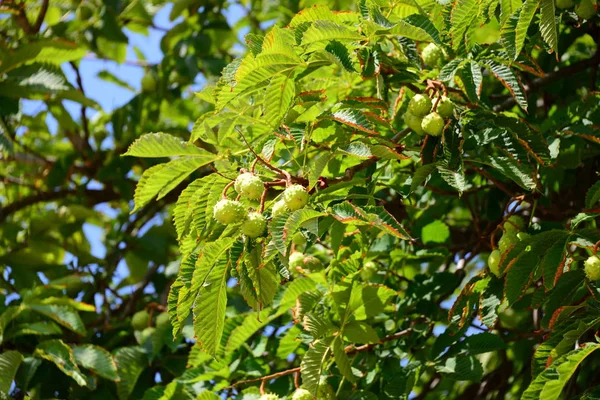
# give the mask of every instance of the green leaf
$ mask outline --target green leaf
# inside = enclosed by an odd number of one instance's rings
[[[344,25],[332,21],[320,20],[312,23],[312,24],[304,33],[302,37],[302,46],[306,46],[308,51],[313,51],[318,48],[319,42],[340,41],[340,42],[355,41],[361,40],[363,37],[356,32],[351,30]]]
[[[327,44],[325,51],[333,55],[338,62],[342,66],[349,72],[356,72],[350,55],[346,46],[339,42],[334,40]]]
[[[442,42],[440,38],[439,32],[437,28],[427,16],[420,14],[412,14],[407,16],[403,21],[409,24],[422,30],[427,33],[433,42],[439,45],[442,45]]]
[[[591,186],[588,190],[586,194],[585,201],[585,206],[588,210],[589,209],[593,208],[596,203],[600,200],[600,180],[599,180]]]
[[[520,81],[510,68],[491,59],[483,60],[485,66],[487,66],[496,79],[500,81],[508,90],[517,103],[523,110],[527,111],[528,108],[526,95]]]
[[[9,350],[4,352],[0,354],[0,394],[8,394],[18,369],[24,358],[18,351],[13,350]]]
[[[231,354],[239,348],[260,329],[267,325],[270,321],[268,314],[269,309],[261,312],[248,313],[241,324],[236,327],[230,334],[224,349],[224,354]]]
[[[539,0],[525,0],[524,4],[520,10],[518,20],[515,31],[515,52],[513,55],[513,60],[516,60],[522,49],[527,35],[527,31],[531,23],[539,5]]]
[[[461,65],[464,60],[463,58],[455,58],[447,63],[441,68],[438,79],[445,82],[452,82]]]
[[[373,134],[377,134],[373,125],[367,118],[364,113],[356,109],[346,108],[347,109],[342,109],[332,113],[329,117],[334,120],[355,129],[368,133]]]
[[[240,277],[243,273],[248,277],[248,281],[251,283],[251,287],[245,287],[245,281],[240,282],[243,284],[241,290],[249,306],[258,311],[271,304],[276,293],[279,287],[279,282],[278,275],[270,263],[266,263],[265,257],[261,250],[261,246],[257,246],[249,252],[245,254],[243,265],[244,271],[240,271]]]
[[[443,364],[436,367],[437,371],[448,376],[454,380],[463,381],[473,381],[477,382],[481,380],[483,373],[483,368],[480,361],[475,356],[461,356],[449,358]]]
[[[145,170],[136,187],[134,198],[135,206],[131,213],[136,212],[151,201],[156,195],[158,200],[166,195],[183,181],[198,168],[211,163],[215,161],[218,157],[214,155],[207,156],[189,157],[184,157],[172,160],[167,163],[159,164]]]
[[[295,82],[293,78],[293,71],[287,71],[273,77],[267,87],[264,103],[264,119],[272,128],[278,128],[293,102],[295,95]]]
[[[7,338],[12,338],[24,335],[37,335],[41,336],[52,335],[61,335],[62,331],[60,327],[56,324],[50,321],[44,322],[38,322],[23,324],[17,326],[7,334]]]
[[[120,400],[125,400],[129,399],[139,377],[143,371],[148,365],[148,358],[145,350],[137,346],[133,346],[129,347],[122,347],[113,352],[114,361],[117,367],[119,379],[116,384],[117,386],[117,393]]]
[[[469,28],[474,22],[474,20],[478,17],[480,6],[480,2],[476,0],[456,0],[453,6],[450,19],[451,21],[450,35],[452,38],[452,46],[454,50],[458,50],[465,42],[469,42],[465,37]]]
[[[487,156],[482,160],[471,160],[471,161],[488,165],[492,167],[502,174],[516,183],[523,188],[529,190],[534,190],[536,187],[536,182],[534,179],[534,172],[528,164],[522,164],[510,157],[494,156]]]
[[[136,90],[131,85],[114,74],[106,70],[101,70],[103,71],[98,72],[97,77],[107,82],[112,83],[116,85],[131,91],[131,92],[135,92]]]
[[[245,57],[237,69],[235,76],[235,80],[232,84],[222,83],[222,89],[218,91],[218,97],[216,111],[221,111],[234,100],[250,94],[259,89],[264,82],[279,74],[290,73],[296,68],[304,64],[295,54],[291,49],[289,53],[281,54],[260,54],[255,58],[248,56]]]
[[[77,367],[73,353],[70,347],[61,340],[54,339],[39,343],[34,354],[37,357],[45,359],[52,362],[62,371],[67,375],[71,377],[81,386],[87,386],[87,380],[84,374]]]
[[[535,400],[539,399],[550,400],[554,400],[559,398],[565,385],[582,362],[591,354],[600,348],[600,344],[594,343],[583,343],[580,347],[559,358],[534,379],[522,395],[522,400]]]
[[[329,356],[330,345],[332,341],[331,337],[320,340],[317,340],[312,343],[309,349],[303,357],[301,364],[301,372],[303,387],[309,391],[314,395],[316,395],[323,369],[324,364]]]
[[[555,2],[552,0],[541,0],[540,8],[541,16],[539,23],[540,32],[544,40],[554,52],[558,60],[558,31],[555,13]]]
[[[111,355],[108,351],[101,347],[90,344],[85,345],[73,346],[73,354],[77,364],[92,371],[100,376],[113,381],[119,381],[119,376],[117,372],[117,366]]]
[[[550,335],[547,339],[536,348],[534,356],[532,360],[532,368],[534,377],[542,373],[548,364],[572,350],[576,344],[580,341],[581,336],[590,330],[596,327],[600,322],[600,318],[596,317],[588,317],[584,318],[574,317],[556,326],[554,326]]]
[[[41,40],[32,42],[19,46],[16,51],[6,58],[0,64],[0,73],[5,73],[19,66],[34,63],[51,63],[58,66],[68,61],[72,61],[80,59],[86,54],[87,50],[76,43],[63,40]]]
[[[445,182],[453,188],[458,191],[460,195],[469,187],[463,172],[461,171],[454,171],[447,168],[441,165],[438,165],[437,168],[440,175]]]
[[[48,317],[74,332],[80,335],[85,335],[86,331],[85,327],[77,311],[71,307],[66,305],[60,305],[30,304],[26,304],[25,306],[30,309]]]
[[[560,230],[551,230],[530,237],[516,243],[512,249],[510,249],[504,258],[500,267],[501,271],[507,270],[505,290],[507,300],[510,305],[519,299],[527,288],[541,260],[548,250],[558,242],[564,241],[570,234],[566,231]]]
[[[356,378],[352,371],[351,363],[345,351],[342,340],[340,336],[336,336],[331,345],[335,361],[338,368],[341,373],[348,381],[352,383],[356,382]]]
[[[0,315],[0,345],[3,341],[5,336],[5,330],[8,325],[14,318],[20,314],[23,308],[18,306],[8,306]]]
[[[379,343],[379,337],[376,331],[367,323],[363,321],[351,321],[344,326],[343,331],[343,336],[345,340],[351,343],[358,344],[374,344]]]
[[[206,158],[212,160],[208,162],[213,162],[216,156],[198,147],[191,143],[182,140],[174,136],[160,132],[158,133],[148,133],[143,135],[132,143],[129,147],[127,152],[122,155],[127,156],[132,156],[149,158],[164,157],[187,156],[197,156]]]
[[[204,282],[194,303],[194,332],[199,343],[205,352],[214,356],[221,341],[225,320],[225,311],[227,303],[227,282],[229,275],[229,271],[226,257],[220,257],[207,272],[203,281]]]
[[[346,202],[337,204],[332,207],[332,216],[339,221],[345,224],[362,225],[375,227],[401,239],[408,240],[410,236],[398,221],[382,207],[366,207],[362,209],[355,205],[349,202]]]
[[[447,225],[441,221],[437,220],[423,227],[421,236],[424,244],[431,243],[443,243],[447,241],[450,236],[450,231]]]

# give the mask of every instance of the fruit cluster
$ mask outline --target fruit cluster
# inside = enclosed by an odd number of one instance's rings
[[[427,134],[434,136],[440,136],[443,130],[445,123],[445,119],[452,117],[454,110],[454,104],[448,97],[442,96],[437,103],[437,109],[431,98],[422,94],[416,94],[409,102],[407,111],[404,115],[404,120],[407,126],[418,134],[423,135]]]
[[[525,222],[520,216],[512,215],[503,223],[503,233],[498,243],[498,249],[493,250],[490,254],[488,260],[488,267],[493,274],[500,277],[501,273],[499,269],[500,259],[501,261],[501,255],[512,248],[514,244],[529,237],[529,234],[523,231],[525,228]]]
[[[249,211],[240,201],[224,198],[216,203],[213,209],[213,218],[220,223],[225,225],[241,223],[241,232],[249,238],[256,238],[261,236],[265,233],[267,225],[266,219],[262,213],[254,211]],[[284,192],[281,200],[274,205],[272,211],[273,217],[289,210],[293,211],[303,207],[308,203],[309,197],[308,193],[304,187],[300,185],[291,185]],[[262,199],[265,189],[264,184],[261,179],[252,173],[244,172],[238,176],[233,184],[235,191],[241,196],[250,200]]]

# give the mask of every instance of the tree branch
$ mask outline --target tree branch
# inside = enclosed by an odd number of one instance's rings
[[[577,62],[559,70],[553,71],[540,78],[534,79],[525,89],[526,94],[533,93],[558,80],[566,78],[572,78],[572,75],[583,71],[588,68],[597,66],[600,62],[600,51],[597,51],[591,58]],[[516,101],[512,96],[502,103],[494,107],[494,111],[500,111],[508,109],[515,105]]]
[[[38,203],[55,201],[71,195],[81,195],[88,200],[87,205],[91,206],[102,203],[119,199],[120,195],[111,189],[96,190],[84,189],[86,190],[70,189],[63,189],[52,192],[43,192],[23,198],[19,200],[15,201],[0,209],[0,222],[5,220],[9,215],[27,207]]]
[[[35,23],[34,24],[32,28],[35,33],[39,32],[43,23],[44,19],[48,9],[49,4],[49,0],[43,0],[43,2],[39,13]]]
[[[357,347],[350,345],[345,348],[345,353],[349,355],[353,355],[358,353],[370,351],[375,347],[384,343],[396,340],[411,333],[413,331],[411,327],[380,339],[380,342],[375,344],[369,344]],[[239,385],[251,383],[262,382],[284,376],[293,374],[300,371],[300,366],[269,375],[263,376],[263,377],[239,381],[224,389],[228,389],[233,388]]]

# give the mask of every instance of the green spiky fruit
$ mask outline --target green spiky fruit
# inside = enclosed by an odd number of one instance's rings
[[[422,118],[415,115],[407,111],[404,115],[404,121],[408,127],[414,131],[416,133],[422,136],[426,135],[425,134],[422,128],[421,129]]]
[[[292,400],[313,400],[314,396],[307,390],[302,388],[298,388],[293,394],[292,396]]]
[[[169,324],[170,322],[169,316],[168,312],[161,312],[156,318],[156,325],[157,327],[163,325]]]
[[[513,245],[519,241],[519,240],[515,232],[512,232],[506,231],[499,240],[498,245],[500,252],[503,253],[513,246]]]
[[[499,267],[501,255],[499,250],[493,250],[490,254],[488,258],[488,266],[490,270],[495,276],[500,277],[500,272]]]
[[[237,177],[234,186],[235,190],[240,194],[251,200],[258,199],[261,197],[264,191],[264,185],[260,178],[255,175],[251,173],[243,173]]]
[[[158,82],[156,76],[154,72],[150,71],[145,74],[142,79],[141,82],[142,91],[147,93],[156,91]]]
[[[264,216],[260,213],[256,212],[250,212],[241,227],[242,233],[250,238],[256,238],[263,235],[266,229],[266,220]]]
[[[366,282],[367,281],[368,281],[376,274],[378,269],[376,264],[372,261],[368,261],[364,263],[363,267],[360,272],[361,279]]]
[[[317,258],[309,255],[304,258],[303,263],[303,268],[306,269],[311,272],[319,271],[323,269],[323,265],[321,261]]]
[[[433,43],[430,43],[422,50],[421,55],[423,62],[427,65],[432,66],[436,66],[443,56],[443,53],[441,49]]]
[[[389,319],[384,322],[384,327],[387,332],[391,332],[396,330],[397,326],[396,322],[394,320],[390,319]]]
[[[303,268],[304,266],[304,261],[305,255],[301,252],[292,252],[290,255],[288,260],[289,266],[292,271],[297,271],[298,267]]]
[[[452,117],[454,112],[454,104],[451,99],[445,96],[442,96],[437,106],[437,112],[442,118],[446,119]]]
[[[327,382],[327,381],[324,380],[319,383],[317,390],[317,394],[316,398],[320,400],[336,400],[336,397],[337,398],[333,389]]]
[[[576,3],[572,0],[556,0],[556,7],[560,9],[565,9],[572,8],[575,4]]]
[[[588,279],[592,281],[600,280],[600,258],[597,256],[589,256],[584,263],[584,271]]]
[[[219,222],[223,224],[229,224],[239,222],[245,220],[247,215],[247,211],[241,203],[237,201],[227,200],[229,199],[223,199],[218,202],[214,207],[213,214],[215,219]]]
[[[149,313],[145,310],[141,310],[143,311],[136,312],[133,316],[131,322],[131,326],[132,326],[134,330],[141,331],[148,327],[149,321]]]
[[[289,210],[294,211],[303,208],[307,204],[309,199],[309,195],[303,186],[295,184],[286,189],[283,194],[283,199],[285,203]]]
[[[296,232],[292,238],[292,242],[296,245],[301,246],[305,244],[306,244],[307,241],[306,238],[302,232]]]
[[[575,6],[575,11],[578,16],[583,19],[589,19],[593,17],[596,13],[596,0],[582,0],[579,4]]]
[[[260,397],[260,400],[278,400],[281,398],[278,395],[274,394],[265,394]]]
[[[525,229],[525,222],[522,217],[515,215],[511,215],[506,221],[503,226],[506,233],[507,232],[511,232],[515,233],[519,231],[521,231]]]
[[[286,204],[283,200],[279,200],[274,204],[272,208],[271,215],[274,217],[278,215],[282,214],[288,211],[290,211],[289,210]]]
[[[440,136],[443,130],[444,126],[444,120],[438,113],[434,112],[425,116],[422,121],[421,126],[424,132],[430,135],[435,136]]]
[[[408,107],[408,111],[412,114],[418,117],[423,117],[431,111],[432,106],[432,102],[430,98],[424,95],[420,94],[416,94],[409,102]]]

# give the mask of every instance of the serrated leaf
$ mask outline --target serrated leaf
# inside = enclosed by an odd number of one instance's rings
[[[9,350],[4,352],[0,354],[0,394],[8,394],[10,390],[11,386],[16,374],[19,367],[23,361],[23,356],[17,351],[13,350]]]
[[[119,379],[116,384],[117,386],[117,393],[120,400],[127,400],[132,392],[140,375],[149,364],[147,355],[145,350],[137,346],[133,346],[129,347],[122,347],[113,352],[114,361],[117,367]]]
[[[592,353],[600,348],[600,344],[594,343],[583,343],[580,347],[559,358],[534,379],[522,395],[522,400],[536,400],[540,399],[549,400],[554,400],[560,397],[564,387],[580,364]]]
[[[301,373],[303,386],[314,395],[316,395],[324,364],[329,355],[330,346],[332,339],[331,337],[320,340],[317,340],[312,343],[309,349],[304,356],[301,363]]]
[[[34,304],[26,304],[26,307],[54,320],[63,326],[80,335],[85,335],[86,331],[85,327],[77,311],[71,307],[66,305],[56,305]]]
[[[264,103],[264,119],[271,127],[276,128],[281,124],[282,119],[283,119],[292,103],[295,96],[295,82],[293,78],[293,71],[287,71],[273,77],[267,87]]]
[[[6,58],[0,64],[0,73],[5,73],[19,66],[31,63],[50,63],[58,65],[68,61],[72,61],[80,59],[86,54],[87,50],[76,43],[64,40],[40,40],[23,44],[18,47],[16,51]]]
[[[453,5],[453,7],[450,18],[451,22],[450,34],[452,38],[452,46],[454,50],[458,50],[465,42],[469,42],[465,37],[469,28],[477,17],[479,16],[480,1],[476,0],[457,0]]]
[[[586,194],[585,201],[585,206],[588,210],[589,209],[593,208],[596,203],[600,200],[600,180],[599,180],[591,186],[588,190]]]
[[[508,66],[499,63],[494,60],[488,59],[483,61],[490,70],[496,79],[498,79],[509,91],[516,102],[523,110],[527,111],[528,106],[527,103],[527,99],[523,88],[518,78]]]
[[[235,72],[235,80],[218,92],[218,98],[216,110],[218,112],[222,110],[234,100],[250,94],[263,87],[262,85],[271,78],[279,74],[290,73],[296,68],[304,64],[295,54],[294,50],[292,49],[284,54],[260,54],[255,58],[249,55],[244,58]]]
[[[188,156],[201,156],[214,159],[215,155],[210,153],[205,150],[198,147],[191,143],[182,140],[169,134],[159,132],[157,133],[148,133],[135,140],[129,147],[127,152],[122,155],[126,156],[130,156],[150,158],[163,157]]]
[[[342,340],[340,336],[336,336],[331,345],[335,361],[338,368],[341,373],[346,379],[352,383],[356,382],[356,378],[353,373],[350,360],[345,352]]]
[[[382,207],[366,207],[363,209],[349,202],[345,202],[337,204],[332,207],[332,216],[340,222],[345,224],[364,225],[375,227],[401,239],[409,239],[410,235],[398,221]]]
[[[558,60],[558,31],[555,13],[555,2],[552,0],[541,0],[540,8],[541,14],[539,25],[540,32],[544,40],[556,55]]]
[[[475,356],[461,356],[449,358],[443,364],[436,367],[436,370],[441,373],[447,375],[452,379],[460,381],[473,381],[477,382],[481,380],[483,373],[483,368],[481,363]]]
[[[373,125],[361,111],[355,109],[347,108],[346,109],[342,109],[335,112],[330,115],[330,118],[334,120],[343,124],[367,133],[373,134],[377,134]]]
[[[441,165],[437,165],[438,172],[444,181],[453,188],[458,191],[460,195],[469,188],[464,174],[462,171],[454,171],[447,168]]]
[[[5,336],[5,332],[6,328],[13,319],[18,315],[19,315],[23,308],[19,306],[8,306],[0,315],[0,345],[3,341]]]
[[[525,189],[530,190],[535,190],[536,186],[536,182],[533,177],[534,176],[534,172],[528,164],[520,164],[512,158],[508,157],[493,156],[489,156],[482,160],[473,160],[473,162],[480,162],[490,166]]]
[[[334,40],[327,44],[325,51],[333,55],[340,65],[344,67],[347,71],[351,72],[355,72],[355,69],[347,47],[338,41]]]
[[[222,337],[225,321],[225,312],[227,301],[227,281],[229,273],[227,257],[221,257],[207,270],[201,287],[194,303],[194,332],[197,339],[204,351],[215,356]]]
[[[459,68],[464,59],[460,58],[455,58],[447,63],[441,68],[438,79],[445,82],[452,82],[456,74],[459,70]]]
[[[70,347],[61,340],[55,339],[53,340],[49,340],[39,343],[34,354],[37,357],[45,359],[52,362],[63,372],[72,378],[81,386],[87,386],[87,380],[84,374],[77,367],[73,353]]]
[[[542,258],[550,248],[558,242],[563,241],[569,236],[569,232],[561,230],[550,230],[527,238],[516,243],[513,248],[508,251],[504,257],[500,269],[502,271],[507,270],[505,289],[506,298],[509,304],[512,304],[521,297],[528,286],[535,271],[540,263]]]
[[[61,335],[63,332],[60,327],[56,324],[50,321],[44,322],[37,322],[25,324],[18,325],[13,329],[6,335],[8,338],[12,338],[24,335],[35,335],[44,336],[57,335]]]
[[[100,376],[113,381],[119,381],[119,376],[117,372],[117,367],[110,353],[106,349],[94,345],[89,344],[85,345],[73,346],[73,354],[77,364],[92,371]]]
[[[531,23],[539,5],[539,0],[525,0],[521,9],[520,10],[518,20],[515,31],[515,52],[513,55],[513,60],[516,60],[524,45],[525,39],[527,36],[527,31]]]
[[[403,21],[426,32],[434,43],[440,45],[442,44],[438,30],[432,22],[428,17],[422,14],[412,14],[403,19]]]
[[[379,343],[379,337],[376,331],[367,323],[363,321],[352,321],[344,326],[343,332],[343,336],[345,340],[351,343],[358,344],[372,344]]]
[[[312,24],[304,33],[302,37],[302,46],[306,46],[308,51],[315,50],[319,44],[319,42],[328,42],[336,40],[341,42],[356,41],[361,40],[363,37],[358,33],[341,24],[331,21],[323,20],[319,20],[312,23]]]
[[[135,206],[131,213],[134,213],[147,204],[156,196],[158,201],[176,187],[198,168],[211,163],[217,160],[218,156],[214,155],[204,155],[195,157],[184,157],[172,160],[167,163],[159,164],[145,170],[136,187],[134,195],[134,200]]]

